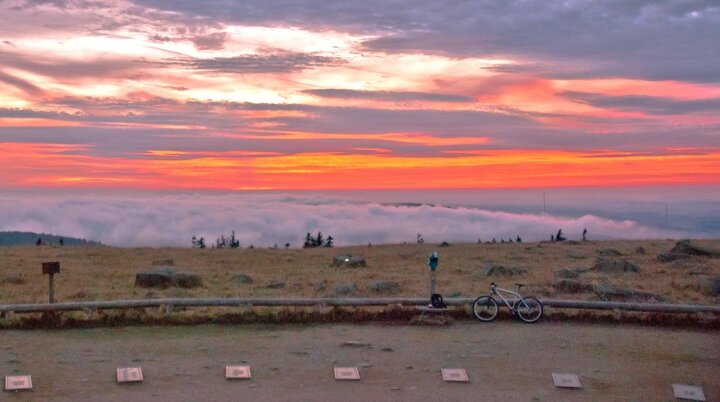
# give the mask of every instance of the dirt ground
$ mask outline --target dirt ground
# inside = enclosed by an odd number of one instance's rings
[[[720,337],[717,331],[671,329],[645,326],[543,322],[531,325],[510,321],[499,321],[491,323],[459,322],[442,327],[377,324],[357,325],[217,325],[103,328],[44,331],[0,331],[0,376],[31,373],[35,390],[28,392],[0,392],[0,400],[114,401],[145,400],[199,401],[252,400],[275,401],[497,401],[595,401],[599,400],[674,401],[672,383],[701,385],[708,401],[720,401]],[[115,368],[142,366],[145,382],[120,386],[115,381]],[[551,372],[576,373],[584,388],[580,390],[556,389],[552,384]],[[333,366],[358,366],[362,380],[355,382],[340,382],[333,379]],[[225,381],[224,366],[250,364],[252,380]],[[470,383],[444,383],[439,372],[441,368],[466,368]]]

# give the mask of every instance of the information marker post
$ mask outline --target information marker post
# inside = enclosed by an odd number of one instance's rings
[[[49,274],[49,303],[54,303],[54,280],[53,275],[60,272],[60,266],[59,262],[42,262],[42,274]]]
[[[428,261],[428,265],[430,269],[430,294],[431,296],[437,292],[435,292],[436,284],[436,272],[438,265],[439,261],[439,257],[437,252],[433,252],[430,256]]]

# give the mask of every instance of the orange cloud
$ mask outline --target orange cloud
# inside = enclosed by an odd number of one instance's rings
[[[6,166],[0,173],[0,178],[8,187],[25,187],[42,186],[62,188],[96,187],[151,189],[222,189],[226,190],[261,189],[356,189],[485,188],[535,188],[577,186],[633,186],[671,184],[720,184],[720,150],[710,150],[704,153],[693,148],[684,153],[682,149],[669,150],[667,155],[650,155],[610,152],[593,153],[532,150],[487,150],[440,157],[395,157],[380,153],[349,155],[344,154],[310,153],[294,155],[255,155],[251,153],[216,153],[211,156],[186,157],[181,159],[167,158],[184,153],[171,151],[154,151],[146,154],[146,159],[102,158],[78,154],[84,147],[50,144],[0,143],[0,153],[8,155]]]

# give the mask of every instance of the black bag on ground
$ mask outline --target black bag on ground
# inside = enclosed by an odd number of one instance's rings
[[[439,294],[436,293],[431,295],[431,299],[430,301],[433,308],[445,308],[447,307],[443,300],[443,297]]]

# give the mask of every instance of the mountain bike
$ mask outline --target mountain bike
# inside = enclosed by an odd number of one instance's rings
[[[534,297],[524,297],[519,293],[524,284],[515,284],[518,288],[516,292],[498,287],[493,281],[490,286],[490,295],[478,297],[473,304],[473,312],[476,318],[484,322],[489,322],[496,318],[498,311],[498,303],[494,296],[497,296],[511,311],[511,313],[522,321],[528,323],[533,323],[539,320],[543,313],[543,307],[541,302]]]

